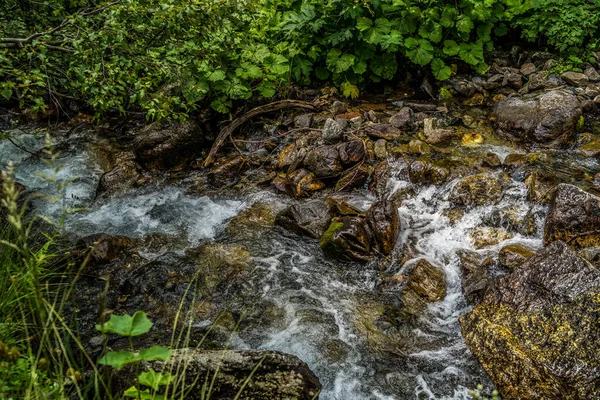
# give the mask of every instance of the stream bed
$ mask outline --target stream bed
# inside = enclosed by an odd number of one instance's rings
[[[365,265],[333,261],[325,257],[317,240],[299,236],[276,227],[256,235],[237,237],[224,231],[231,218],[257,203],[270,204],[277,210],[290,203],[289,198],[267,190],[241,195],[210,196],[194,194],[185,180],[175,183],[164,180],[107,198],[97,198],[96,191],[102,170],[89,153],[94,133],[83,130],[66,138],[57,135],[51,140],[60,154],[52,166],[38,156],[46,144],[43,134],[24,131],[13,131],[13,142],[0,141],[0,164],[15,163],[16,179],[30,190],[56,197],[56,202],[35,200],[38,211],[57,220],[64,216],[66,233],[77,238],[99,233],[115,234],[139,238],[156,232],[174,239],[159,249],[139,251],[150,260],[168,251],[182,254],[188,249],[210,241],[244,243],[252,257],[252,269],[245,281],[241,302],[266,314],[261,318],[253,318],[232,337],[231,347],[241,349],[269,349],[294,354],[307,363],[324,385],[320,398],[326,400],[395,399],[468,399],[467,391],[479,384],[493,386],[468,349],[461,335],[458,318],[470,310],[461,290],[460,251],[468,250],[491,255],[507,244],[520,243],[536,250],[541,247],[546,206],[526,202],[527,190],[519,176],[512,176],[500,204],[470,208],[458,222],[451,224],[446,212],[452,208],[448,198],[458,179],[438,185],[412,186],[404,159],[390,159],[393,169],[385,190],[389,199],[407,188],[415,194],[403,201],[399,209],[401,231],[396,247],[410,250],[417,258],[405,262],[398,253],[393,253],[387,271],[399,276],[419,257],[444,270],[446,278],[446,295],[442,301],[432,303],[418,320],[402,329],[395,327],[374,328],[385,293],[377,288],[381,273],[375,261]],[[535,232],[526,236],[519,234],[494,246],[476,250],[469,233],[497,211],[512,206],[519,215],[531,214]],[[353,192],[352,199],[357,208],[365,210],[376,199],[367,189]],[[480,154],[495,153],[502,159],[515,149],[502,145],[483,145],[471,151]],[[69,183],[58,195],[50,177]],[[568,169],[573,161],[565,156],[560,168]],[[63,216],[65,209],[80,209]],[[583,166],[593,171],[598,165]],[[199,326],[211,322],[197,320]]]

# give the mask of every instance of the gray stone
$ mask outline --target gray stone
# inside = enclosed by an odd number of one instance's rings
[[[331,220],[328,204],[324,201],[320,200],[312,200],[292,205],[278,214],[275,219],[275,224],[282,226],[291,231],[317,239],[321,237],[328,227]]]
[[[530,94],[520,97],[512,97],[498,102],[494,107],[492,115],[496,120],[499,134],[527,145],[536,145],[557,146],[570,143],[574,137],[575,129],[582,114],[582,106],[577,96],[565,90],[553,90],[547,92]]]
[[[537,71],[537,67],[532,63],[526,63],[522,65],[520,69],[520,73],[525,76],[528,76],[536,72]]]
[[[594,67],[590,66],[584,71],[584,73],[588,78],[590,82],[600,82],[600,74]]]
[[[413,113],[412,109],[408,108],[409,107],[404,107],[397,113],[391,117],[390,116],[389,123],[396,128],[402,128],[406,126],[410,123]]]
[[[339,122],[332,119],[328,118],[325,123],[322,136],[325,143],[329,144],[339,142],[343,137],[343,127]]]
[[[569,71],[562,74],[561,77],[567,84],[574,86],[580,87],[584,87],[589,83],[589,79],[585,74],[576,72]]]

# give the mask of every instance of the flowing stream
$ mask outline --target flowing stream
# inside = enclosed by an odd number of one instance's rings
[[[532,210],[525,200],[526,190],[522,182],[512,181],[499,205],[471,209],[453,226],[443,212],[451,207],[448,196],[456,180],[443,185],[414,188],[416,194],[404,201],[399,209],[402,229],[397,248],[408,248],[444,271],[447,279],[447,295],[442,301],[430,304],[426,313],[415,323],[407,326],[405,330],[390,327],[388,336],[373,328],[380,304],[376,287],[380,273],[376,265],[359,265],[333,262],[324,257],[316,240],[300,237],[277,228],[247,240],[246,244],[253,257],[255,267],[246,283],[256,307],[267,312],[269,317],[237,333],[231,345],[236,348],[271,349],[295,354],[308,364],[323,384],[322,400],[392,399],[468,399],[467,390],[481,383],[490,387],[491,383],[467,348],[460,333],[458,318],[469,310],[461,291],[460,261],[457,252],[466,249],[490,254],[508,243],[522,243],[533,248],[540,248],[545,208],[536,206]],[[157,232],[177,237],[176,252],[207,241],[227,239],[223,229],[230,219],[255,202],[286,204],[289,200],[269,192],[257,193],[240,198],[213,198],[191,195],[184,186],[162,185],[134,190],[107,200],[95,201],[96,188],[102,171],[90,158],[83,139],[88,133],[54,140],[61,152],[57,161],[63,168],[59,170],[6,140],[0,142],[0,163],[15,162],[17,180],[28,188],[55,196],[56,184],[48,181],[53,174],[60,181],[72,181],[59,195],[59,202],[37,201],[41,213],[59,218],[65,208],[87,208],[70,214],[66,218],[67,231],[79,237],[100,232],[138,237]],[[476,251],[469,237],[470,231],[496,210],[516,206],[518,213],[533,213],[537,233],[527,237],[517,235],[495,247]],[[403,161],[394,161],[394,172],[387,186],[389,196],[411,187]],[[13,140],[34,153],[45,147],[43,136],[16,131]],[[355,196],[357,206],[365,208],[376,199],[365,191]],[[493,151],[502,158],[514,150],[497,146],[477,150],[483,152]],[[414,260],[403,265],[399,257],[391,263],[393,272],[400,275]]]

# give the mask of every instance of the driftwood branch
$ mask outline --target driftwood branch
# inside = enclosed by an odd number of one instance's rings
[[[284,100],[257,107],[237,118],[230,124],[221,130],[214,143],[204,163],[204,167],[210,166],[214,160],[214,156],[233,132],[247,121],[259,115],[287,108],[302,108],[315,111],[316,107],[312,104],[304,101],[294,100]]]

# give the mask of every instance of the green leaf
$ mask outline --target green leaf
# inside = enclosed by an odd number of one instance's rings
[[[443,27],[450,28],[454,27],[455,23],[455,20],[458,13],[455,7],[451,6],[446,6],[442,12],[442,16],[440,20],[440,23]]]
[[[457,55],[459,53],[460,49],[460,48],[456,41],[452,40],[445,40],[444,42],[444,46],[443,50],[444,54],[451,56]]]
[[[479,63],[484,61],[483,54],[483,47],[479,44],[474,44],[462,43],[459,47],[459,55],[462,60],[471,65],[475,65]]]
[[[494,34],[497,36],[503,36],[507,34],[508,32],[508,28],[506,24],[502,23],[499,24],[499,25],[494,28]]]
[[[220,70],[215,70],[208,76],[208,80],[212,82],[216,82],[224,80],[226,77],[226,75],[224,71]]]
[[[391,46],[400,45],[402,44],[402,35],[400,31],[396,30],[393,30],[387,35],[382,36],[381,41],[381,45],[383,49],[387,49]]]
[[[266,98],[270,98],[274,96],[275,95],[277,91],[276,87],[272,82],[265,80],[257,87],[257,91],[261,94],[260,95]]]
[[[364,60],[362,60],[357,63],[354,64],[352,68],[355,73],[361,75],[367,71],[367,62]]]
[[[411,44],[412,47],[407,51],[407,55],[411,61],[419,65],[423,66],[427,64],[432,60],[433,56],[433,47],[429,41],[425,39],[418,39],[417,44]],[[407,40],[405,43],[409,42]]]
[[[398,65],[395,54],[391,53],[384,53],[383,55],[376,57],[372,60],[370,64],[372,72],[377,76],[384,79],[392,79],[396,73]],[[375,81],[375,77],[372,76],[371,79]]]
[[[441,41],[443,33],[442,30],[442,26],[439,24],[433,23],[429,34],[429,38],[432,42],[437,43]]]
[[[474,28],[474,24],[470,17],[466,16],[467,15],[461,15],[456,23],[456,26],[459,32],[462,32],[466,34],[470,33],[473,28]]]
[[[289,63],[286,57],[282,55],[278,54],[271,54],[267,60],[265,60],[265,67],[275,74],[279,75],[283,75],[289,72]]]
[[[165,399],[164,395],[152,393],[148,390],[141,391],[133,385],[123,393],[125,397],[134,398],[140,400],[163,400]]]
[[[346,71],[354,64],[356,57],[351,54],[342,54],[341,50],[335,48],[330,50],[327,56],[326,62],[329,69],[335,73],[341,73]]]
[[[132,337],[141,335],[146,333],[152,328],[153,324],[148,318],[145,312],[141,311],[136,311],[133,316],[128,315],[118,316],[113,314],[107,322],[102,325],[96,325],[96,329],[104,333],[114,333],[126,337]]]
[[[348,82],[345,82],[341,84],[342,93],[346,98],[350,98],[354,99],[358,97],[359,95],[359,90],[357,86],[352,84]]]
[[[138,382],[142,385],[150,387],[154,390],[158,390],[160,386],[168,385],[174,381],[175,377],[168,373],[158,373],[152,369],[149,369],[148,371],[141,373],[138,377]]]
[[[139,352],[139,359],[146,361],[164,361],[170,356],[172,352],[170,349],[160,346],[152,346],[151,348],[141,349]]]
[[[438,59],[434,59],[431,63],[432,72],[433,72],[435,78],[440,81],[444,80],[449,79],[452,73],[451,68],[445,64],[442,60]]]
[[[103,357],[98,360],[98,363],[104,365],[108,365],[118,370],[119,370],[124,366],[139,361],[139,357],[128,351],[119,351],[117,352],[109,352]]]
[[[324,67],[320,66],[315,69],[315,74],[318,79],[323,80],[327,80],[330,76],[330,72]]]
[[[356,26],[357,29],[362,32],[372,28],[373,24],[373,21],[370,19],[363,17],[358,20]]]
[[[243,62],[240,67],[236,69],[236,74],[238,77],[246,79],[246,78],[257,79],[261,78],[263,74],[261,68],[256,65],[247,62]]]
[[[5,99],[9,100],[11,97],[13,92],[13,88],[8,85],[2,85],[2,87],[0,89],[0,95],[2,95]]]

